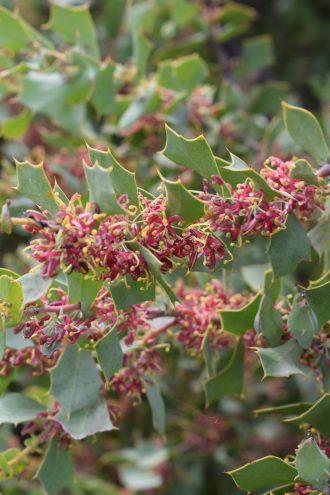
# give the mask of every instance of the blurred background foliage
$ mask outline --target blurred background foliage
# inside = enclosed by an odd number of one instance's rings
[[[1,167],[0,198],[2,204],[10,197],[12,214],[19,214],[29,205],[28,201],[16,196],[14,158],[21,160],[44,161],[50,177],[57,180],[67,193],[85,192],[82,180],[82,160],[87,158],[84,141],[99,149],[110,146],[117,158],[130,170],[136,170],[139,184],[148,191],[158,186],[157,167],[162,166],[162,173],[169,178],[179,177],[190,187],[199,186],[197,177],[187,170],[178,169],[156,152],[164,146],[164,123],[168,122],[176,131],[191,137],[204,133],[217,155],[227,160],[229,150],[258,168],[271,153],[286,159],[300,151],[285,131],[281,113],[281,99],[306,107],[317,114],[329,136],[330,126],[330,83],[328,38],[330,19],[330,3],[326,0],[253,0],[240,2],[184,0],[90,0],[89,10],[71,11],[66,7],[83,5],[79,0],[50,2],[38,0],[0,0],[0,151]],[[73,447],[77,470],[75,484],[62,493],[122,495],[141,493],[193,495],[239,493],[224,471],[269,453],[283,457],[296,446],[301,436],[297,428],[262,415],[255,418],[252,409],[272,404],[315,400],[315,382],[292,377],[284,383],[277,380],[260,382],[260,369],[256,369],[244,403],[231,397],[205,411],[199,383],[201,370],[199,363],[177,349],[168,361],[162,386],[169,414],[166,442],[153,432],[149,410],[145,402],[138,409],[128,401],[123,408],[119,431],[91,439]],[[18,227],[13,237],[0,236],[0,254],[2,266],[19,271],[26,269],[27,260],[22,252],[27,239]],[[232,275],[232,283],[239,290],[252,283],[246,268],[242,278],[237,277],[238,267],[256,265],[263,274],[264,248],[258,241],[243,251],[236,263],[237,272]],[[9,481],[2,484],[0,493],[14,495],[43,493],[32,481]],[[21,445],[20,429],[1,428],[0,445],[3,449]],[[27,386],[30,374],[21,372],[11,387]]]

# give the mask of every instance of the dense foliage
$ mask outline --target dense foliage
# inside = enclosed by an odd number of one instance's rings
[[[330,494],[330,356],[329,187],[327,179],[330,174],[327,109],[329,77],[321,71],[299,85],[286,69],[270,72],[276,57],[272,37],[258,32],[258,11],[244,3],[153,0],[137,2],[117,0],[78,6],[59,1],[27,11],[19,1],[20,13],[0,5],[1,189],[0,350],[0,476],[3,494],[133,494],[139,492],[161,494]],[[301,108],[299,97],[314,105],[325,125],[310,111]],[[272,79],[287,74],[290,83]],[[322,51],[314,61],[323,67]]]

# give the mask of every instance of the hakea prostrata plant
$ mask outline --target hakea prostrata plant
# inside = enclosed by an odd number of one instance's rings
[[[196,161],[190,161],[189,146],[203,146],[199,159],[208,156],[208,168],[202,180],[202,191],[188,191],[180,181],[174,182],[162,177],[164,189],[156,196],[138,188],[133,175],[118,164],[110,152],[89,149],[90,158],[84,166],[89,190],[89,199],[77,193],[68,199],[58,185],[52,188],[41,166],[35,167],[26,163],[18,165],[18,189],[32,199],[39,209],[29,209],[22,218],[11,218],[8,203],[3,211],[3,224],[6,232],[14,225],[20,225],[32,236],[26,250],[32,264],[37,264],[25,278],[7,271],[0,273],[0,318],[21,344],[4,349],[0,363],[0,375],[10,381],[13,370],[29,365],[33,375],[49,373],[51,378],[50,392],[23,428],[23,434],[36,439],[28,452],[33,453],[52,438],[61,449],[71,441],[113,428],[110,417],[118,421],[128,403],[135,405],[146,399],[151,407],[154,424],[161,434],[165,434],[164,406],[158,387],[158,379],[163,380],[167,354],[172,348],[196,360],[196,371],[204,361],[203,382],[207,406],[229,395],[243,396],[244,373],[250,374],[261,363],[265,376],[282,377],[297,374],[313,374],[321,395],[327,390],[328,341],[327,276],[313,286],[304,281],[305,287],[289,285],[282,293],[278,283],[281,276],[292,274],[301,260],[309,261],[311,256],[310,241],[305,232],[324,219],[325,202],[328,191],[325,179],[317,177],[307,162],[285,161],[271,156],[258,172],[232,155],[232,164],[217,165],[204,139],[186,140],[168,129],[168,141],[164,155],[199,172]],[[236,287],[227,281],[228,265],[234,259],[238,248],[260,236],[269,238],[271,269],[265,270],[263,286],[257,289],[249,281]],[[297,495],[307,494],[314,481],[308,476],[289,480]],[[186,438],[187,447],[208,454],[213,450],[195,434]],[[41,191],[30,190],[22,183],[29,172],[39,179]],[[221,425],[210,430],[210,439],[217,443],[226,432]],[[297,249],[293,256],[273,256],[277,242],[277,250]],[[172,138],[175,150],[183,146],[178,156],[167,149]],[[291,469],[295,463],[273,459]],[[241,481],[235,478],[237,470],[230,473],[239,486]],[[75,385],[83,381],[86,392]],[[291,365],[285,368],[286,355]],[[39,286],[31,289],[34,279]],[[198,276],[195,272],[210,272]]]

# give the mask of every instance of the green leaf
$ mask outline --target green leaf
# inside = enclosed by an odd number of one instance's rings
[[[241,489],[250,492],[255,493],[260,490],[269,490],[283,486],[294,482],[297,472],[295,468],[286,462],[279,458],[274,456],[268,456],[247,464],[237,469],[227,472],[234,480],[237,486]]]
[[[18,281],[21,285],[23,289],[23,299],[24,305],[37,301],[42,295],[46,294],[51,285],[53,280],[51,278],[43,277],[41,274],[41,269],[37,270],[34,270],[20,277],[19,277]]]
[[[164,62],[160,63],[158,73],[158,83],[160,86],[178,91],[192,91],[194,88],[203,83],[208,73],[208,68],[203,59],[196,54],[195,54],[179,58],[175,60],[167,60]]]
[[[55,179],[54,183],[53,192],[55,197],[61,201],[66,205],[70,204],[69,203],[69,200],[65,193],[61,188]]]
[[[167,205],[168,216],[174,215],[178,215],[182,218],[184,227],[200,219],[205,215],[204,207],[204,203],[196,197],[183,186],[180,179],[176,181],[171,181],[161,177],[166,189]]]
[[[134,29],[132,37],[133,45],[133,58],[136,66],[140,75],[144,75],[146,71],[147,65],[148,60],[150,56],[152,48],[152,44],[143,34],[138,32]]]
[[[66,99],[69,104],[75,105],[86,102],[90,99],[93,88],[94,81],[100,69],[99,64],[93,59],[87,55],[78,51],[72,51],[70,54],[71,63],[74,68],[71,73],[73,73],[69,80],[66,79],[67,85],[67,94]]]
[[[209,329],[208,329],[205,334],[203,338],[201,349],[202,351],[205,364],[208,377],[209,377],[215,374],[215,369],[212,350],[210,344],[209,333]]]
[[[45,407],[41,405],[37,402],[26,396],[20,393],[8,393],[0,398],[0,424],[5,423],[17,424],[32,420],[40,413],[46,411]]]
[[[306,290],[305,292],[309,305],[316,315],[319,325],[322,326],[330,320],[330,303],[329,305],[330,297],[330,282],[328,282],[323,285]]]
[[[63,76],[59,73],[55,72],[50,73],[36,72],[29,72],[23,79],[21,93],[19,97],[19,101],[31,109],[34,113],[43,111],[48,115],[56,115],[59,106],[66,98],[67,94],[67,90]]]
[[[83,276],[81,286],[81,308],[84,315],[85,316],[89,315],[91,311],[91,307],[97,295],[100,291],[104,283],[103,281],[95,280],[91,280]]]
[[[328,483],[330,467],[330,460],[324,452],[319,447],[313,438],[308,438],[299,445],[296,454],[296,465],[299,477],[307,483],[312,485],[313,487],[323,491],[328,487]]]
[[[112,214],[125,212],[124,208],[118,202],[118,196],[115,191],[111,175],[111,170],[102,168],[97,164],[91,167],[85,164],[84,169],[89,191],[89,202],[96,202],[99,206],[102,213],[107,213]]]
[[[29,44],[33,42],[38,36],[30,26],[23,21],[19,16],[0,6],[0,44],[3,49],[7,49],[12,52],[16,53],[25,48]]]
[[[279,297],[281,292],[281,279],[274,279],[273,273],[272,269],[269,269],[264,272],[264,285],[263,289],[265,294],[269,296],[271,300],[275,303]]]
[[[158,384],[150,377],[146,377],[147,384],[146,392],[147,398],[151,409],[153,421],[153,426],[161,435],[165,436],[166,420],[166,416],[165,405],[162,397],[160,392]]]
[[[66,275],[70,303],[74,304],[77,303],[81,303],[81,309],[84,315],[85,316],[90,315],[91,307],[94,302],[96,297],[104,284],[104,282],[99,280],[94,280],[85,276],[81,273],[75,272]]]
[[[177,164],[191,168],[202,176],[207,178],[210,182],[212,179],[212,175],[218,175],[218,170],[215,159],[213,155],[210,147],[203,135],[193,139],[187,139],[177,133],[168,126],[166,124],[166,144],[162,152],[166,157]]]
[[[303,300],[298,295],[295,299],[291,310],[288,317],[288,329],[290,333],[294,336],[302,348],[306,348],[310,347],[314,337],[317,333],[319,329],[318,319],[316,315],[309,305],[307,301]]]
[[[244,344],[240,338],[234,350],[228,365],[215,376],[206,381],[204,385],[207,403],[208,404],[217,401],[226,396],[242,396],[243,392],[244,376]]]
[[[301,349],[294,340],[290,340],[282,345],[270,348],[258,348],[257,350],[264,372],[264,377],[288,377],[292,375],[299,374],[304,375],[300,365],[300,361]]]
[[[292,215],[289,215],[286,224],[286,228],[277,233],[271,237],[271,243],[269,253],[274,273],[276,278],[292,273],[300,261],[303,260],[310,261],[311,251],[310,242],[306,233],[300,222]]]
[[[62,409],[58,416],[56,416],[56,420],[60,422],[65,430],[75,439],[81,439],[98,432],[112,430],[113,426],[110,420],[106,404],[100,392],[102,382],[95,363],[89,352],[78,350],[77,345],[68,345],[57,364],[50,372],[51,378],[51,388],[50,392],[61,405]]]
[[[119,280],[114,283],[110,285],[110,289],[112,297],[114,301],[115,306],[117,310],[127,309],[136,304],[141,303],[145,301],[155,301],[155,284],[150,282],[140,281],[134,280],[131,276],[127,276],[123,279]]]
[[[27,162],[17,162],[16,164],[17,170],[18,184],[17,188],[20,193],[31,200],[43,210],[47,210],[54,216],[58,211],[58,206],[56,202],[52,188],[46,175],[42,164],[37,165],[33,165]]]
[[[264,295],[261,299],[258,312],[256,315],[254,323],[254,327],[257,333],[263,335],[268,343],[272,346],[278,345],[281,341],[281,337],[282,333],[283,325],[281,314],[278,310],[274,308],[271,298],[267,295]]]
[[[262,290],[264,283],[264,279],[266,271],[269,265],[267,264],[254,264],[250,265],[246,265],[241,267],[242,275],[245,283],[255,292]]]
[[[21,285],[19,281],[12,278],[6,275],[0,275],[0,315],[6,322],[6,326],[12,326],[16,325],[20,322],[22,318],[23,308],[23,290]]]
[[[80,135],[82,128],[86,123],[85,107],[83,104],[77,105],[70,105],[71,90],[72,88],[65,78],[64,74],[57,72],[43,72],[31,71],[23,77],[21,93],[18,96],[18,101],[28,107],[35,113],[41,113],[49,117],[62,127],[71,133]]]
[[[259,292],[248,304],[241,308],[236,310],[221,310],[220,313],[221,325],[224,330],[239,336],[246,332],[246,331],[254,328],[254,320],[258,310],[261,298],[261,294]]]
[[[1,122],[0,131],[0,135],[4,138],[9,140],[12,139],[17,139],[21,137],[27,130],[31,121],[32,115],[30,109],[24,109],[21,113],[12,117],[6,119]]]
[[[96,349],[97,358],[103,372],[108,382],[116,372],[121,368],[123,359],[123,353],[119,341],[117,333],[117,326],[114,326],[104,337],[97,342]]]
[[[330,410],[330,393],[325,394],[314,404],[305,412],[293,418],[287,419],[286,422],[291,422],[299,424],[307,424],[312,426],[320,431],[323,435],[330,436],[330,424],[329,420]]]
[[[106,152],[95,149],[88,146],[89,155],[92,163],[96,163],[101,167],[108,170],[113,189],[117,198],[123,194],[127,194],[129,199],[130,204],[136,206],[139,211],[140,207],[137,186],[135,176],[135,174],[124,168],[116,159],[109,148]]]
[[[330,243],[330,216],[328,215],[321,218],[312,229],[308,231],[308,236],[314,248],[320,256],[326,251],[328,250]]]
[[[291,172],[291,176],[294,180],[295,179],[303,180],[305,183],[315,185],[315,186],[319,186],[319,181],[317,177],[314,173],[312,168],[308,161],[303,159],[299,159],[294,162],[294,166]]]
[[[197,5],[192,4],[187,0],[178,0],[170,2],[172,13],[172,17],[174,21],[178,26],[183,27],[190,23],[197,14],[198,16],[198,9]]]
[[[44,458],[37,472],[37,477],[43,486],[48,495],[55,495],[60,492],[72,482],[74,469],[70,452],[62,447],[58,446],[58,441],[55,437],[51,442]]]
[[[115,97],[116,89],[114,81],[114,74],[116,67],[115,63],[111,60],[107,60],[103,63],[102,63],[99,71],[95,79],[93,92],[90,99],[91,103],[93,104],[98,114],[102,116],[110,114],[114,110],[115,104]]]
[[[218,34],[218,39],[223,43],[228,41],[242,33],[244,33],[249,27],[252,21],[256,15],[256,11],[251,7],[234,2],[229,2],[228,4],[222,5],[219,11],[219,21],[221,24],[221,28]]]
[[[261,113],[262,114],[267,114],[273,116],[279,110],[280,106],[280,101],[288,94],[289,88],[289,84],[285,82],[281,81],[267,81],[257,85],[254,81],[250,97],[251,98],[250,111],[255,114]]]
[[[178,301],[177,297],[164,277],[161,272],[161,262],[146,248],[137,242],[132,242],[130,245],[132,249],[140,253],[143,258],[146,262],[150,272],[154,277],[158,283],[163,289],[168,296],[170,300],[173,304]]]
[[[96,37],[96,33],[92,18],[87,5],[78,6],[76,7],[55,3],[51,3],[51,15],[47,27],[52,30],[61,34],[64,40],[71,45],[77,45],[95,58],[99,58],[99,50]]]
[[[323,133],[319,123],[314,115],[310,112],[304,109],[282,102],[285,124],[288,131],[295,143],[299,145],[302,149],[306,151],[320,164],[328,161],[330,153]]]
[[[263,35],[248,39],[243,42],[243,48],[241,57],[237,72],[240,77],[245,76],[248,74],[258,72],[271,65],[274,63],[274,48],[272,38],[267,35]]]

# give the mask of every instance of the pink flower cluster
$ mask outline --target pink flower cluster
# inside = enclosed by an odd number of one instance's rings
[[[4,352],[2,359],[0,361],[0,377],[4,377],[8,376],[11,370],[20,368],[26,365],[28,365],[35,369],[37,369],[38,373],[42,373],[46,369],[53,367],[56,363],[58,356],[56,352],[51,356],[48,356],[42,353],[41,349],[36,345],[34,346],[28,346],[18,350],[7,347]]]
[[[141,196],[142,213],[141,220],[130,221],[127,215],[107,215],[98,213],[96,205],[83,206],[79,195],[75,194],[68,205],[62,205],[54,220],[49,220],[46,214],[30,211],[29,215],[36,223],[35,231],[38,231],[40,237],[31,241],[30,247],[32,257],[43,264],[43,276],[53,277],[60,267],[65,271],[91,272],[98,280],[112,280],[129,274],[136,280],[147,276],[147,264],[138,250],[130,249],[130,239],[134,239],[150,250],[160,260],[163,273],[171,270],[178,264],[178,260],[187,259],[191,269],[199,257],[204,257],[206,266],[213,270],[217,261],[224,258],[225,250],[222,241],[207,231],[191,227],[179,234],[180,216],[166,217],[166,201],[163,196],[150,200]]]
[[[110,387],[122,396],[129,396],[140,401],[141,396],[145,391],[151,376],[159,373],[161,356],[157,350],[151,348],[140,351],[134,350],[125,354],[124,359],[123,366],[113,377],[110,382]]]
[[[49,301],[46,296],[42,296],[41,300],[43,307],[31,307],[27,310],[29,317],[15,328],[15,334],[23,331],[25,338],[35,338],[39,346],[45,346],[50,348],[55,344],[61,342],[65,339],[71,343],[75,343],[80,336],[90,331],[90,325],[95,317],[84,317],[79,313],[78,307],[69,304],[69,297],[67,293],[61,289],[52,290],[53,299]]]
[[[30,217],[42,225],[39,234],[43,237],[31,241],[31,254],[36,260],[44,265],[43,274],[50,277],[55,275],[60,265],[64,271],[70,270],[84,272],[92,271],[100,279],[114,280],[118,276],[129,274],[137,278],[145,272],[145,264],[140,254],[128,249],[125,244],[125,236],[128,231],[129,226],[125,215],[113,215],[109,216],[98,214],[96,205],[83,206],[79,195],[75,193],[68,206],[62,205],[59,212],[55,216],[55,221],[48,221],[47,216],[36,212],[30,212]]]
[[[322,192],[322,188],[291,177],[291,173],[294,167],[294,161],[284,162],[277,158],[272,157],[266,162],[272,167],[266,166],[261,169],[260,174],[273,189],[286,193],[286,196],[278,196],[270,201],[266,201],[262,190],[258,190],[249,182],[238,184],[235,189],[227,185],[231,191],[231,197],[225,199],[217,195],[210,194],[206,191],[200,197],[209,203],[205,217],[212,229],[223,232],[233,242],[238,242],[244,237],[251,236],[259,233],[264,236],[269,236],[284,227],[288,214],[292,212],[300,219],[305,221],[310,219],[316,209],[323,209],[324,196]],[[214,183],[222,183],[221,177],[214,175]]]
[[[293,198],[288,198],[286,202],[288,210],[293,212],[298,218],[304,221],[310,220],[315,210],[324,208],[323,188],[318,186],[309,184],[300,179],[292,178],[292,172],[295,166],[293,161],[284,162],[276,157],[270,157],[266,162],[266,166],[261,169],[261,174],[273,189],[290,194]]]
[[[237,184],[237,188],[233,191],[230,199],[224,199],[217,195],[210,197],[208,207],[205,218],[209,221],[211,228],[223,232],[233,242],[239,241],[242,237],[251,236],[259,233],[266,236],[270,235],[277,230],[284,227],[288,212],[286,203],[278,199],[268,202],[264,201],[264,193],[261,191],[256,191],[250,183]]]

